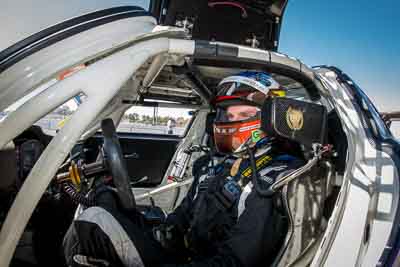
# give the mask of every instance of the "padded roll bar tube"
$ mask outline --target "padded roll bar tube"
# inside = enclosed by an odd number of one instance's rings
[[[41,156],[30,173],[16,197],[14,202],[1,229],[0,236],[0,266],[8,266],[14,253],[17,244],[37,203],[71,149],[90,124],[100,113],[109,102],[120,90],[123,84],[149,59],[160,53],[168,52],[184,55],[192,55],[194,51],[194,42],[189,40],[178,40],[163,38],[158,38],[137,43],[105,58],[89,66],[85,69],[53,85],[37,96],[28,101],[0,123],[0,148],[6,144],[34,122],[52,110],[51,102],[63,103],[69,100],[71,95],[75,95],[76,92],[82,92],[87,96],[87,100],[81,105],[71,118],[53,139]]]

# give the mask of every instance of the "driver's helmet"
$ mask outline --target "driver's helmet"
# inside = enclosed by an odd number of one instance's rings
[[[272,96],[277,96],[282,97],[286,96],[286,90],[269,74],[265,72],[255,71],[246,71],[233,76],[227,77],[220,82],[217,88],[217,96],[214,102],[217,111],[213,126],[214,138],[215,145],[218,152],[225,153],[240,152],[244,150],[246,144],[250,145],[255,143],[265,136],[265,133],[261,132],[260,128],[261,106],[267,97]]]

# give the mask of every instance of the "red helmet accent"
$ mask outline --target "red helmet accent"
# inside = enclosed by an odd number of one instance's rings
[[[217,104],[226,100],[240,99],[240,97],[235,95],[231,95],[233,96],[218,96],[214,99],[213,103],[216,104]]]
[[[214,123],[214,141],[216,145],[217,151],[225,153],[230,153],[237,149],[240,145],[247,141],[251,136],[253,131],[258,130],[261,122],[259,118],[254,118],[256,119],[245,122],[231,122],[217,123],[219,122]]]

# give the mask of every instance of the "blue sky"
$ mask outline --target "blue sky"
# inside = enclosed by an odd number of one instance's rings
[[[387,110],[400,109],[400,0],[392,0],[371,1],[363,0],[340,0],[332,1],[310,0],[290,0],[285,14],[281,35],[279,51],[294,56],[311,66],[324,64],[337,66],[352,77],[369,96],[380,110]]]

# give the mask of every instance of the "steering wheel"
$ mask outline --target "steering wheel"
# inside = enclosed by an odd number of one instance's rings
[[[129,176],[127,170],[126,163],[123,156],[121,147],[116,132],[115,126],[112,119],[106,119],[102,121],[101,126],[104,138],[103,148],[105,159],[106,164],[110,171],[113,178],[113,182],[117,189],[117,193],[121,203],[122,207],[127,210],[132,210],[136,208],[136,204],[134,196],[131,189]]]

